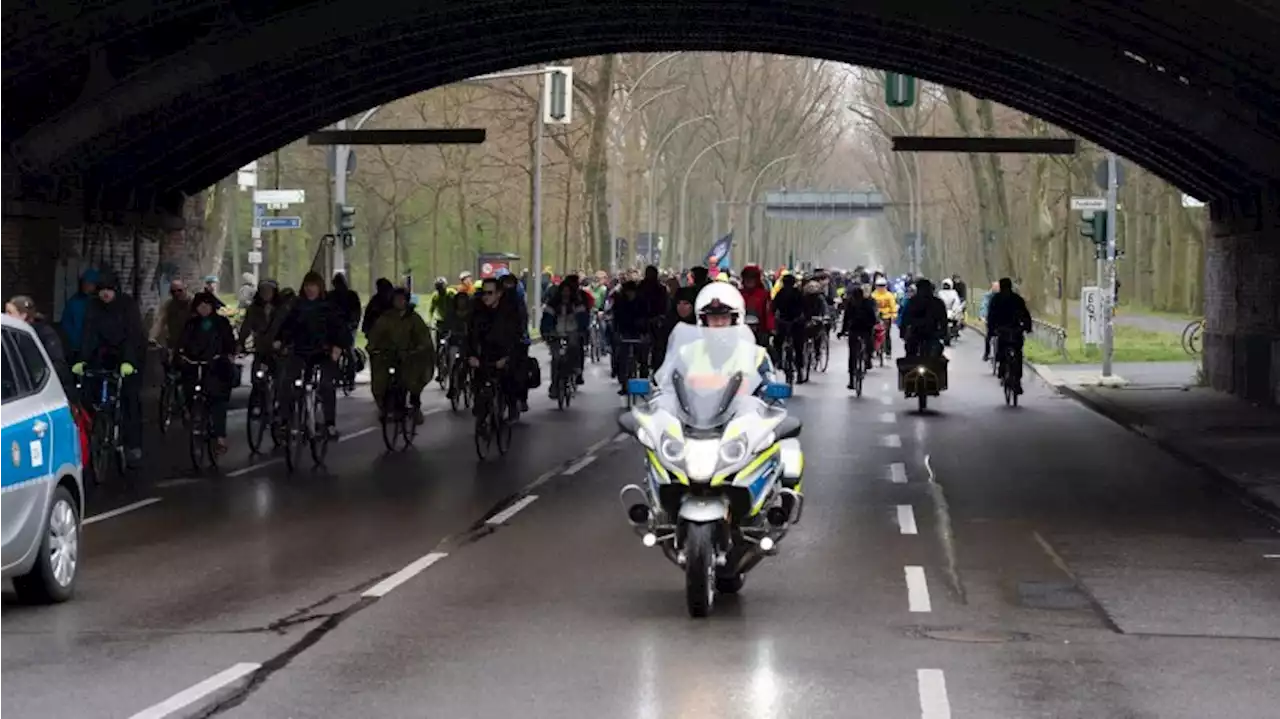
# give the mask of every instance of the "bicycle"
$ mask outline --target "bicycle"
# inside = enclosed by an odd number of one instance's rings
[[[866,345],[865,340],[862,335],[856,335],[852,346],[854,370],[852,380],[856,397],[861,398],[863,391],[863,386],[866,373]]]
[[[122,422],[120,396],[123,378],[119,371],[87,370],[82,375],[83,379],[100,379],[100,390],[88,403],[93,415],[90,434],[90,463],[96,485],[107,485],[113,468],[115,478],[124,477],[126,465],[121,426]],[[82,396],[84,386],[82,381],[77,384]]]
[[[650,375],[648,364],[648,351],[647,347],[650,342],[649,338],[643,336],[634,338],[619,338],[619,353],[623,363],[620,367],[618,373],[623,386],[631,379],[649,379]],[[626,393],[627,406],[631,407],[636,399],[632,394]]]
[[[1182,347],[1187,354],[1194,356],[1201,354],[1203,347],[1203,342],[1205,330],[1205,319],[1199,319],[1191,322],[1182,330],[1181,341]]]
[[[450,378],[450,373],[452,362],[450,341],[451,333],[447,331],[441,331],[438,336],[437,344],[435,376],[440,388],[444,390]],[[456,402],[454,407],[456,411]]]
[[[1018,406],[1021,387],[1022,365],[1018,360],[1012,331],[1000,331],[997,343],[998,352],[994,353],[997,357],[1000,366],[997,375],[1000,379],[1004,398],[1007,406]]]
[[[475,446],[478,457],[481,461],[486,460],[493,445],[496,444],[500,455],[505,455],[510,448],[512,437],[512,424],[507,415],[510,405],[500,385],[499,375],[501,368],[495,363],[481,368],[477,368],[472,379],[476,393],[476,418],[474,434]]]
[[[315,466],[321,466],[327,453],[329,437],[322,406],[316,389],[320,380],[320,365],[312,363],[304,369],[303,374],[294,380],[295,395],[290,408],[287,427],[284,433],[285,455],[287,468],[291,473],[301,464],[303,446],[308,446]]]
[[[164,368],[165,374],[160,393],[158,418],[161,435],[166,435],[175,417],[181,417],[185,403],[181,392],[180,374],[169,361]]]
[[[253,454],[260,454],[264,436],[269,430],[274,446],[278,447],[283,442],[277,423],[277,401],[275,388],[274,373],[266,363],[259,362],[254,369],[246,418],[246,430],[249,446]],[[284,358],[277,357],[277,363]]]
[[[554,335],[545,338],[553,358],[552,367],[552,375],[550,387],[556,389],[558,406],[560,410],[564,410],[571,405],[573,397],[576,393],[577,389],[574,373],[569,354],[570,346],[568,338],[564,336]]]
[[[403,360],[409,354],[398,350],[373,350],[370,357],[381,356],[387,358],[388,383],[382,398],[381,426],[384,443],[389,451],[405,451],[412,444],[417,432],[417,422],[408,387],[403,384],[401,369]]]
[[[892,358],[892,342],[893,318],[887,318],[881,317],[880,324],[883,329],[880,341],[876,349],[879,366],[884,367],[886,357]]]
[[[602,312],[594,312],[592,318],[588,335],[588,354],[593,364],[599,363],[603,357],[605,341],[603,327]]]
[[[451,405],[452,411],[457,412],[460,401],[466,409],[473,405],[474,392],[470,379],[470,373],[466,364],[462,359],[460,351],[455,347],[450,347],[449,351],[450,355],[448,381],[448,393]]]
[[[204,388],[206,370],[219,356],[206,361],[193,360],[184,356],[178,356],[183,362],[195,368],[196,375],[186,409],[186,416],[189,433],[189,453],[194,469],[198,472],[202,470],[207,459],[210,467],[216,469],[217,463],[218,448],[216,439],[213,435],[212,418],[210,417],[208,396]]]
[[[791,327],[795,322],[778,319],[776,325],[776,336],[781,340],[780,365],[783,370],[787,385],[794,384],[799,370]]]
[[[830,356],[829,347],[829,338],[828,334],[830,327],[829,323],[824,319],[812,321],[808,343],[811,349],[807,354],[808,373],[814,370],[825,373],[829,367]],[[817,328],[817,332],[812,331]]]

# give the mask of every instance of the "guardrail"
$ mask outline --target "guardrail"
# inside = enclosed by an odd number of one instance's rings
[[[1030,338],[1039,344],[1060,353],[1064,360],[1069,358],[1066,346],[1067,330],[1051,323],[1033,319],[1032,323],[1033,329]],[[985,335],[986,331],[986,324],[981,318],[970,316],[966,321]]]

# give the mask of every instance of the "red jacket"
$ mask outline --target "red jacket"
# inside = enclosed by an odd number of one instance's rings
[[[768,332],[772,332],[774,328],[774,321],[769,292],[761,284],[751,289],[743,289],[742,294],[747,314],[754,314],[760,321],[759,327]]]

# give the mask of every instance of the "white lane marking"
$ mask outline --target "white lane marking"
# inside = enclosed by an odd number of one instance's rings
[[[115,517],[162,501],[161,497],[151,497],[105,512],[82,519],[82,525],[87,525]]]
[[[186,478],[178,478],[156,482],[153,486],[158,489],[161,488],[168,488],[198,483],[202,480],[188,477]]]
[[[261,462],[236,470],[226,473],[225,477],[232,478],[242,476],[261,469],[284,462],[284,458],[280,457]]]
[[[370,597],[379,598],[384,596],[395,588],[423,571],[435,563],[447,557],[448,553],[436,552],[431,552],[407,565],[401,570],[377,583],[362,594],[363,597]]]
[[[232,478],[241,476],[284,462],[284,457],[277,457],[226,473],[225,477]],[[348,433],[341,434],[337,439],[339,443],[365,435],[378,430],[381,426],[375,425]],[[437,408],[424,412],[424,416],[441,412],[444,408]]]
[[[576,462],[564,470],[562,474],[567,476],[571,476],[576,474],[595,460],[597,456],[589,454]]]
[[[891,405],[895,399],[889,396],[880,396],[879,399],[880,403],[886,405]]]
[[[888,424],[896,422],[897,418],[896,414],[891,412],[881,413],[879,417],[880,422]]]
[[[1265,559],[1280,559],[1280,554],[1264,554],[1263,557]]]
[[[918,690],[922,719],[951,719],[951,710],[947,693],[944,672],[939,669],[917,669]]]
[[[880,438],[880,442],[882,446],[893,448],[897,448],[902,446],[900,435],[894,434],[891,435],[887,435]]]
[[[537,495],[527,495],[500,512],[486,520],[486,524],[493,525],[500,525],[511,519],[514,515],[530,504],[538,499]]]
[[[917,525],[912,506],[910,505],[897,505],[897,518],[901,533],[905,535],[914,535],[918,534]]]
[[[625,441],[631,436],[621,432],[611,441],[620,443]]]
[[[372,426],[349,433],[346,433],[339,436],[337,440],[339,443],[342,442],[353,439],[378,430],[381,426]]]
[[[934,471],[931,466],[931,454],[926,454],[924,458],[924,464],[926,468],[928,476],[928,481],[931,485],[936,483],[935,479],[936,479]]]
[[[883,382],[885,383],[882,383],[882,390],[885,391],[889,391],[891,385],[887,382]]]
[[[904,566],[908,595],[909,611],[917,613],[931,612],[931,606],[926,577],[923,567],[919,566]]]
[[[906,468],[904,463],[897,462],[890,465],[890,478],[892,483],[901,484],[907,483],[907,477]]]
[[[130,719],[161,719],[182,710],[204,697],[258,670],[261,664],[244,662],[237,664],[156,704],[133,715]]]

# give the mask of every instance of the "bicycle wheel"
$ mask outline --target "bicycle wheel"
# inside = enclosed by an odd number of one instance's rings
[[[189,441],[189,454],[193,467],[197,472],[203,469],[206,461],[210,455],[209,446],[207,409],[203,400],[197,399],[190,408]]]
[[[323,466],[329,443],[329,434],[325,415],[318,395],[313,392],[311,398],[310,421],[308,426],[310,450],[315,466]]]
[[[406,412],[402,413],[400,424],[400,430],[403,441],[402,450],[407,450],[412,443],[416,436],[418,427],[416,419],[416,413],[409,404],[407,398],[401,400],[402,405],[409,408]]]
[[[301,464],[303,448],[306,442],[306,429],[308,420],[305,399],[299,398],[294,401],[287,425],[283,433],[287,469],[292,472],[299,468]]]
[[[491,430],[491,426],[488,411],[482,411],[480,415],[476,418],[474,434],[474,442],[478,458],[482,461],[486,460],[490,452],[494,438]]]
[[[248,443],[252,454],[259,454],[265,436],[272,423],[271,406],[267,396],[267,391],[261,384],[254,384],[251,389],[248,405],[246,420],[246,428]]]
[[[825,373],[829,367],[830,357],[830,347],[828,335],[824,333],[819,335],[817,344],[820,352],[818,359],[819,365],[818,372]]]
[[[397,446],[400,433],[400,423],[404,414],[402,406],[403,402],[403,394],[397,391],[394,385],[387,390],[381,420],[382,437],[385,445],[389,451],[397,451]]]
[[[449,359],[448,346],[443,344],[437,347],[436,378],[439,387],[443,390],[447,389],[446,385],[450,378],[449,371]]]
[[[492,408],[490,413],[493,424],[492,430],[500,454],[505,456],[511,445],[513,428],[511,423],[507,420],[505,412],[502,405],[505,400],[500,394],[495,402],[496,406]]]
[[[166,435],[172,421],[174,413],[172,406],[174,395],[174,386],[167,378],[162,385],[159,401],[159,428],[162,436]]]
[[[112,472],[118,460],[115,445],[114,422],[106,410],[100,410],[93,418],[91,433],[92,441],[90,450],[91,454],[91,464],[96,485],[103,485],[114,479]]]

